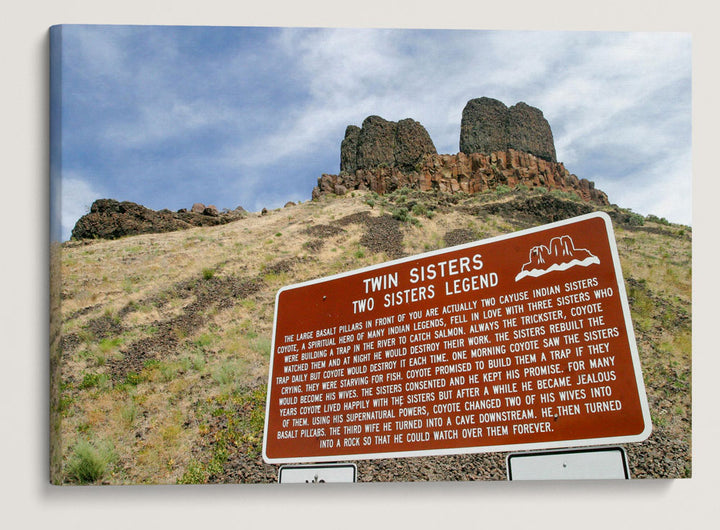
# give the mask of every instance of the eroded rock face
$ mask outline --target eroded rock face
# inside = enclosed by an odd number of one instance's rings
[[[540,187],[574,193],[586,201],[604,205],[609,204],[606,194],[594,188],[594,183],[577,177],[566,170],[563,164],[557,162],[552,132],[541,111],[522,102],[510,107],[495,99],[485,97],[469,100],[463,111],[460,138],[460,152],[455,155],[438,155],[425,127],[410,118],[394,123],[377,116],[370,116],[363,121],[362,127],[351,125],[347,127],[341,146],[341,170],[339,175],[322,174],[311,196],[316,200],[325,194],[343,195],[351,190],[370,190],[383,194],[405,186],[421,190],[439,190],[445,192],[479,193],[502,185],[511,187],[523,185],[529,188]]]
[[[361,129],[354,125],[349,125],[346,129],[345,136],[341,143],[341,160],[340,169],[341,171],[354,172],[357,168],[357,150],[358,140]]]
[[[504,150],[507,146],[506,124],[507,120],[507,106],[500,101],[489,98],[483,97],[468,101],[462,112],[460,139],[460,152],[468,154],[473,153],[489,153]]]
[[[341,172],[350,173],[360,170],[384,167],[392,168],[396,167],[405,170],[410,170],[420,163],[425,154],[437,154],[436,149],[425,128],[418,122],[409,118],[396,122],[389,121],[377,116],[369,116],[364,120],[361,128],[351,125],[346,128],[346,133],[341,145]]]
[[[245,217],[245,212],[240,208],[234,211],[221,213],[213,206],[205,207],[199,203],[194,204],[190,212],[184,209],[177,212],[172,212],[166,209],[156,211],[135,203],[128,201],[121,202],[113,199],[98,199],[92,205],[89,213],[80,218],[76,223],[71,235],[72,239],[115,239],[125,236],[150,233],[160,233],[184,229],[199,226],[211,226],[225,223]],[[203,206],[202,210],[198,212],[199,206]]]
[[[528,105],[523,102],[520,102],[508,109],[507,129],[508,141],[507,148],[527,152],[547,161],[556,162],[556,153],[551,129],[541,110]]]
[[[323,174],[318,180],[318,184],[313,193],[314,200],[325,194],[343,195],[350,190],[371,190],[381,194],[388,193],[405,186],[423,191],[437,190],[449,193],[463,192],[471,194],[493,189],[501,185],[512,187],[523,185],[529,188],[542,187],[547,189],[574,193],[586,201],[604,205],[610,204],[606,194],[595,188],[594,183],[571,174],[562,163],[551,162],[525,152],[508,149],[484,155],[480,153],[448,155],[425,155],[421,164],[411,171],[404,171],[397,167],[380,167],[369,169],[359,169],[352,173],[342,173],[338,175]]]
[[[395,167],[399,168],[406,171],[415,169],[418,165],[422,163],[424,156],[428,154],[437,154],[436,149],[426,129],[417,121],[408,118],[398,121],[396,131],[396,140],[394,154]]]
[[[556,155],[552,133],[550,126],[540,110],[521,102],[509,108],[501,102],[491,98],[484,97],[468,101],[462,113],[460,140],[460,151],[465,154],[478,153],[485,154],[510,149],[526,152],[547,161],[556,162]]]

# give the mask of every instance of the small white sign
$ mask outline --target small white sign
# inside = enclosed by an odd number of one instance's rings
[[[357,472],[357,466],[354,464],[326,464],[322,465],[305,465],[281,466],[278,477],[278,483],[352,483],[356,482]]]
[[[607,479],[630,479],[625,451],[620,447],[602,447],[597,448],[527,453],[517,453],[508,455],[507,460],[508,480],[584,480]]]

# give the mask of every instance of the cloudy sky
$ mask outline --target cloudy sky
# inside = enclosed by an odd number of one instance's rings
[[[67,239],[74,224],[96,198],[126,199],[154,209],[189,208],[195,201],[232,209],[239,205],[250,211],[281,206],[288,201],[307,201],[320,174],[339,172],[340,144],[348,124],[360,125],[372,113],[392,121],[410,117],[425,125],[439,153],[458,153],[461,112],[467,100],[483,96],[497,98],[509,106],[521,101],[541,109],[552,128],[558,158],[570,172],[593,181],[617,205],[691,225],[691,35],[670,33],[545,32],[125,26],[65,26],[51,38],[52,59],[61,65],[60,90],[51,91],[51,108],[60,132],[51,149],[51,170],[61,177],[61,239]]]

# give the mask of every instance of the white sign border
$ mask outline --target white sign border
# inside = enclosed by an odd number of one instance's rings
[[[324,464],[293,465],[285,466],[287,465],[281,465],[278,471],[278,483],[283,484],[303,484],[301,483],[287,483],[282,481],[282,475],[283,471],[287,470],[310,469],[325,469],[348,468],[352,469],[353,480],[350,482],[346,481],[330,482],[327,484],[356,483],[358,478],[357,465],[353,463],[328,463]]]
[[[607,213],[598,211],[512,233],[405,257],[358,269],[283,287],[276,293],[268,384],[267,388],[265,422],[263,437],[262,456],[264,461],[269,464],[327,462],[450,455],[465,454],[491,453],[524,450],[562,449],[577,446],[587,446],[608,445],[640,442],[646,440],[652,432],[652,423],[641,368],[635,335],[611,219]],[[267,453],[267,443],[272,382],[279,297],[283,292],[307,286],[330,281],[392,266],[410,261],[451,253],[459,250],[483,246],[493,243],[584,221],[593,218],[600,218],[604,221],[613,262],[621,305],[624,314],[624,318],[641,409],[645,427],[643,431],[636,435],[514,444],[377,453],[364,453],[337,455],[284,458],[268,458]]]
[[[512,465],[511,460],[516,459],[551,456],[578,454],[588,454],[606,452],[620,452],[624,478],[610,479],[611,480],[631,480],[631,475],[626,450],[622,447],[618,445],[608,446],[576,447],[566,449],[543,451],[517,452],[509,453],[506,458],[507,481],[549,480],[544,478],[530,479],[512,479]],[[589,477],[587,478],[574,478],[569,480],[601,480],[596,478]],[[562,481],[568,479],[558,479]]]

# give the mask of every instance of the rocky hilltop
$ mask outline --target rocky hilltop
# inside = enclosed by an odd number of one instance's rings
[[[521,185],[527,188],[541,188],[573,193],[585,201],[599,205],[609,205],[607,194],[595,188],[593,182],[574,176],[557,160],[551,128],[541,111],[522,102],[509,107],[497,100],[484,97],[468,101],[462,113],[459,142],[460,150],[457,154],[438,154],[432,139],[423,125],[409,118],[394,122],[375,115],[367,117],[360,126],[348,125],[340,147],[340,174],[322,174],[312,192],[313,200],[325,195],[343,195],[352,190],[369,190],[383,195],[405,187],[417,190],[474,194],[504,186],[512,188]],[[100,199],[94,202],[89,213],[79,219],[72,231],[72,239],[114,239],[131,235],[166,232],[200,226],[213,226],[243,218],[246,213],[241,207],[221,212],[215,207],[196,203],[190,210],[182,209],[175,212],[166,209],[155,211],[135,203],[110,199]]]
[[[512,187],[523,185],[530,188],[541,187],[574,193],[586,201],[601,205],[610,204],[606,194],[595,188],[594,183],[573,175],[557,160],[551,128],[540,110],[521,102],[509,108],[500,101],[489,98],[479,98],[468,101],[463,111],[460,135],[460,152],[456,154],[438,154],[426,129],[411,118],[392,123],[377,116],[366,117],[361,127],[348,125],[341,147],[340,174],[322,174],[313,193],[314,200],[325,194],[343,195],[350,190],[370,190],[383,194],[404,187],[427,191],[479,193],[502,185]]]
[[[156,211],[135,203],[127,201],[120,202],[113,199],[98,199],[91,205],[90,212],[78,220],[72,231],[72,239],[115,239],[125,236],[149,233],[160,233],[200,226],[214,226],[236,220],[244,217],[246,212],[241,206],[234,210],[219,212],[214,205],[206,206],[200,203],[195,203],[190,210],[182,209],[175,212],[165,209]]]

